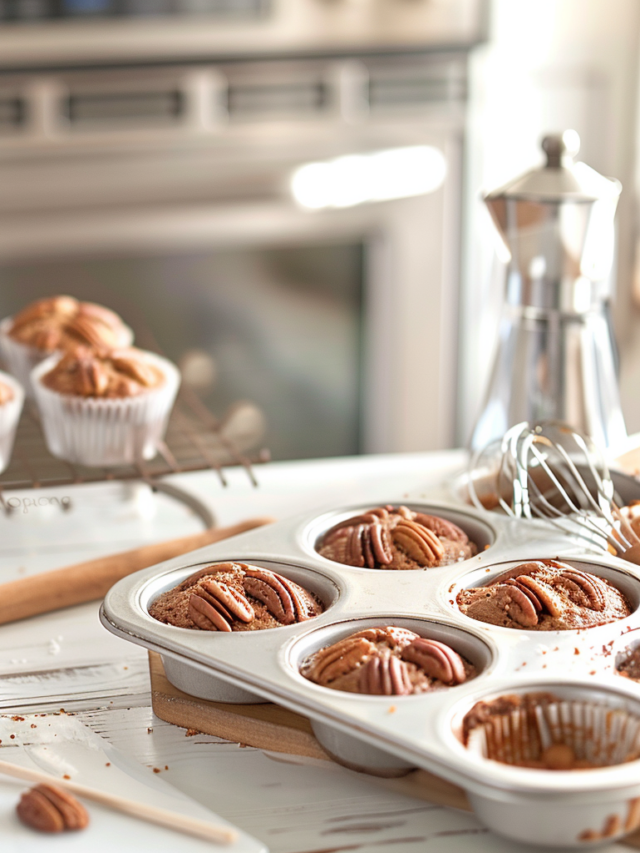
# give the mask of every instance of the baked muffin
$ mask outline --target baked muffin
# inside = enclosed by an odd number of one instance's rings
[[[387,626],[364,629],[318,651],[304,661],[300,671],[303,676],[322,686],[346,692],[375,695],[406,695],[422,693],[463,683],[476,675],[476,668],[446,644],[426,638],[404,628]]]
[[[113,350],[96,350],[85,347],[78,347],[60,356],[54,356],[37,366],[32,372],[31,378],[47,444],[51,453],[70,462],[93,466],[109,466],[133,463],[156,456],[158,442],[163,438],[169,416],[179,385],[179,371],[170,362],[154,354],[132,348]]]
[[[313,594],[292,581],[268,569],[236,562],[224,562],[199,570],[176,587],[162,594],[149,606],[149,614],[160,622],[178,627],[208,631],[253,631],[280,627],[308,620],[324,612],[322,602]]]
[[[407,570],[430,568],[447,565],[470,558],[477,553],[477,547],[459,527],[446,519],[413,511],[404,506],[396,507],[386,505],[369,510],[364,513],[342,521],[326,532],[316,546],[318,553],[328,559],[355,567]]]
[[[631,608],[624,595],[615,587],[603,578],[554,560],[538,560],[524,563],[505,573],[485,586],[463,590],[457,595],[457,603],[463,613],[479,621],[505,627],[538,631],[565,630],[593,627],[622,619],[630,615]]]
[[[16,379],[0,371],[0,472],[5,470],[10,460],[17,428],[24,401],[24,391]]]
[[[115,350],[94,350],[78,347],[62,356],[49,371],[43,374],[41,381],[43,386],[60,394],[94,398],[112,399],[136,397],[162,385],[165,381],[164,372],[148,358],[148,354],[134,348]]]
[[[24,386],[31,396],[30,372],[39,363],[54,353],[75,348],[80,345],[99,348],[115,348],[129,346],[133,340],[133,333],[114,312],[100,305],[81,301],[69,296],[55,296],[33,302],[13,317],[7,318],[0,323],[0,349],[9,369]]]

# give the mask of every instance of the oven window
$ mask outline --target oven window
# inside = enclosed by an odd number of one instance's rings
[[[221,417],[231,404],[244,398],[260,406],[268,427],[263,442],[276,460],[351,455],[361,452],[361,384],[364,245],[333,243],[329,245],[233,249],[161,256],[54,261],[6,266],[0,269],[0,316],[10,315],[32,300],[59,293],[102,303],[116,310],[135,331],[137,345],[160,350],[181,367],[184,377],[216,416]]]

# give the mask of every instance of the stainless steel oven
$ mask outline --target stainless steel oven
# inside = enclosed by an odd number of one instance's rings
[[[432,449],[449,446],[454,440],[461,177],[465,119],[467,50],[481,35],[480,3],[437,2],[378,4],[352,1],[339,14],[369,15],[367,51],[361,53],[332,32],[311,25],[335,5],[317,3],[306,18],[307,38],[323,36],[332,49],[319,56],[303,40],[305,55],[283,59],[283,40],[298,18],[289,4],[289,24],[264,43],[263,57],[247,58],[258,19],[201,24],[212,37],[209,59],[183,58],[177,63],[154,37],[145,42],[135,20],[59,21],[35,25],[31,41],[17,23],[0,26],[0,56],[10,27],[18,35],[11,68],[0,79],[0,312],[5,316],[33,297],[52,292],[68,292],[110,304],[137,330],[140,345],[161,346],[217,413],[242,396],[261,406],[268,426],[265,441],[276,458],[343,455],[360,452]],[[80,67],[86,45],[100,33],[108,65]],[[244,58],[224,56],[221,31],[238,33],[245,26]],[[173,47],[184,43],[184,17],[155,21]],[[413,23],[441,21],[431,41],[424,31],[419,52],[406,14],[414,7]],[[392,26],[383,44],[385,12],[392,7],[403,22],[404,50]],[[132,54],[124,58],[109,27],[128,33]],[[32,45],[40,45],[49,67],[19,69],[21,63],[39,64]],[[266,34],[285,19],[268,17],[265,5],[261,12]],[[145,62],[143,45],[156,44],[154,61]],[[52,67],[65,43],[66,67]],[[461,15],[456,29],[451,13],[456,6]],[[272,5],[281,15],[287,3]]]

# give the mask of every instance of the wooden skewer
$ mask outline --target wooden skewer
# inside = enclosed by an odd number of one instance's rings
[[[0,625],[35,615],[102,598],[116,581],[139,570],[274,521],[271,517],[258,517],[224,528],[209,528],[201,533],[149,545],[32,576],[27,577],[0,585]]]
[[[54,785],[67,790],[81,797],[101,804],[143,820],[206,840],[222,844],[234,843],[238,836],[237,831],[208,821],[183,815],[179,813],[166,811],[155,806],[133,801],[39,771],[15,765],[5,761],[0,761],[0,772],[5,775],[17,778],[32,783]]]

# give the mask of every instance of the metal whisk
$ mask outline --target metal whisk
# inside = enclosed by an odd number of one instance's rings
[[[539,519],[601,550],[614,552],[625,559],[640,565],[640,539],[620,510],[613,482],[602,454],[590,439],[565,423],[557,421],[545,421],[532,426],[525,421],[509,429],[502,438],[491,443],[476,453],[470,463],[468,485],[471,500],[478,508],[489,509],[499,508],[512,517],[526,519]]]

